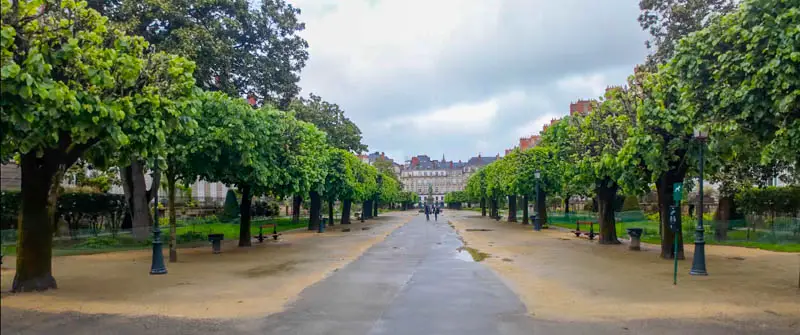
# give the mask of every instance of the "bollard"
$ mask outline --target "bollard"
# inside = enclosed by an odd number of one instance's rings
[[[221,242],[224,238],[224,234],[208,234],[208,240],[212,242],[212,250],[213,254],[220,254],[221,252]]]
[[[641,228],[627,228],[628,233],[631,238],[631,242],[629,248],[631,250],[640,250],[640,243],[641,237],[643,233],[643,229]]]

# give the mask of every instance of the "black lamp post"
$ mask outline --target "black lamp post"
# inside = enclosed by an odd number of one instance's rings
[[[538,212],[539,208],[540,194],[540,180],[541,174],[539,170],[535,170],[534,174],[536,181],[536,198],[535,202],[536,212],[536,216],[534,220],[534,231],[540,231],[542,227],[541,220],[541,213]]]
[[[160,238],[161,232],[159,225],[158,207],[159,203],[158,197],[158,193],[156,190],[154,197],[154,213],[153,217],[154,219],[153,234],[152,249],[153,253],[150,273],[151,275],[166,274],[167,270],[165,266],[162,250],[162,243]],[[161,172],[156,169],[153,173],[153,177],[155,178],[155,174]]]
[[[697,224],[695,234],[695,249],[693,259],[692,268],[690,271],[690,275],[700,275],[704,276],[708,274],[706,270],[705,255],[705,250],[703,215],[704,210],[703,205],[703,178],[704,160],[703,156],[705,140],[708,138],[708,132],[705,130],[697,127],[694,131],[694,138],[700,143],[699,164],[699,207]]]

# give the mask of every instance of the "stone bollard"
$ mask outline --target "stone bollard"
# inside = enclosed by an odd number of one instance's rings
[[[224,238],[224,234],[208,234],[208,240],[212,242],[212,250],[213,254],[217,254],[221,253],[221,242]]]
[[[640,250],[640,243],[641,237],[643,233],[643,229],[641,228],[628,228],[627,231],[629,235],[631,238],[631,242],[629,248],[631,250]]]

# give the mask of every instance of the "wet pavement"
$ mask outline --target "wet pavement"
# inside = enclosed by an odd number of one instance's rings
[[[439,221],[426,221],[424,216],[420,215],[388,236],[384,241],[374,246],[358,259],[326,279],[306,289],[286,311],[267,317],[263,324],[266,334],[516,334],[531,334],[532,321],[520,299],[488,268],[472,260],[468,253],[458,250],[463,245],[455,232],[446,222],[446,217],[439,216]]]
[[[218,319],[198,320],[162,317],[129,317],[122,315],[67,313],[46,313],[2,307],[2,334],[276,334],[344,334],[348,335],[413,334],[710,334],[794,334],[798,332],[772,329],[740,320],[719,321],[696,319],[687,320],[645,319],[631,321],[611,320],[603,322],[558,321],[537,319],[533,311],[528,311],[519,298],[488,266],[472,260],[455,231],[447,222],[448,216],[440,216],[438,221],[425,221],[424,215],[419,215],[387,236],[385,240],[374,245],[356,260],[341,268],[325,279],[307,288],[282,312],[258,319]],[[612,304],[596,308],[615,308]]]

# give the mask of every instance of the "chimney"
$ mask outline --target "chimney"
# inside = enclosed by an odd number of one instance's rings
[[[256,106],[256,100],[253,94],[249,94],[247,100],[250,105],[254,107]]]

